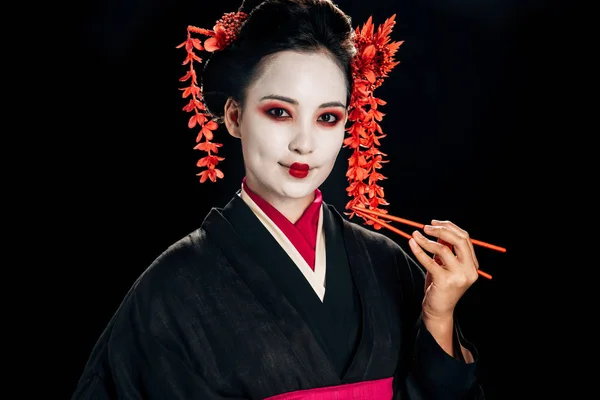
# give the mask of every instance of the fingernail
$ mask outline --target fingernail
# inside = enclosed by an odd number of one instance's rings
[[[441,222],[439,220],[433,219],[432,222],[432,224],[435,224]]]
[[[433,229],[434,228],[430,225],[425,225],[424,228],[425,231],[429,231]]]
[[[419,231],[415,231],[414,233],[414,237],[415,236],[419,238],[423,238],[423,236]]]

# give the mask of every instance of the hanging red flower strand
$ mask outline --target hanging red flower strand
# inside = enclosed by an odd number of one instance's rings
[[[382,168],[386,154],[379,150],[380,140],[385,137],[379,123],[385,114],[378,110],[378,106],[387,104],[382,100],[373,96],[373,91],[382,84],[388,73],[399,63],[394,60],[394,56],[402,42],[390,42],[390,34],[395,24],[394,14],[375,30],[371,16],[362,28],[357,27],[355,33],[355,45],[357,52],[352,61],[353,87],[349,109],[349,120],[353,123],[346,129],[350,136],[344,140],[344,146],[353,149],[347,173],[349,184],[347,191],[352,200],[347,203],[346,207],[351,217],[355,215],[353,208],[358,206],[386,213],[380,207],[388,204],[384,197],[384,191],[378,182],[387,178],[377,171]],[[216,167],[225,158],[217,156],[221,144],[212,141],[218,125],[205,106],[194,65],[194,61],[201,64],[202,60],[194,50],[212,52],[221,50],[235,40],[247,14],[231,12],[225,14],[217,22],[212,30],[189,26],[187,40],[176,47],[185,47],[187,56],[182,65],[189,65],[189,71],[179,80],[183,82],[190,81],[190,86],[181,89],[183,98],[191,98],[183,110],[193,114],[188,121],[188,128],[200,127],[194,149],[203,151],[208,154],[198,160],[197,166],[206,169],[197,174],[201,183],[209,180],[214,182],[219,178],[223,178],[223,172]],[[210,37],[203,44],[199,39],[192,37],[193,33]],[[373,225],[372,221],[366,219],[366,224]],[[374,224],[375,229],[379,229],[380,225]]]
[[[386,136],[378,122],[382,120],[384,114],[377,108],[387,103],[373,95],[374,90],[380,86],[389,73],[399,62],[394,59],[396,52],[403,42],[390,42],[390,34],[396,22],[394,14],[375,30],[371,16],[361,29],[356,27],[354,42],[357,52],[352,61],[353,87],[349,109],[348,120],[353,123],[346,129],[349,135],[344,141],[344,147],[353,150],[348,162],[347,176],[349,184],[346,190],[352,199],[346,204],[347,215],[351,218],[356,215],[364,219],[367,225],[373,225],[374,229],[379,229],[383,226],[355,212],[353,207],[360,207],[386,214],[387,210],[380,208],[389,204],[385,199],[384,190],[378,183],[387,178],[378,171],[387,160],[383,159],[387,155],[379,150],[380,140]]]
[[[192,129],[198,126],[200,129],[197,135],[195,149],[208,153],[197,161],[197,167],[206,168],[196,175],[200,177],[200,183],[204,183],[207,179],[213,182],[225,176],[217,166],[225,158],[217,156],[219,147],[223,144],[213,142],[214,136],[213,132],[218,128],[218,123],[214,120],[214,116],[210,114],[205,104],[198,81],[197,73],[194,68],[194,62],[202,63],[202,59],[194,51],[201,51],[214,52],[225,48],[236,38],[240,28],[247,15],[240,12],[225,13],[222,18],[218,20],[212,30],[191,26],[187,27],[187,40],[176,47],[179,48],[185,47],[187,56],[182,65],[189,65],[189,69],[185,75],[179,79],[180,83],[189,81],[189,86],[181,89],[183,98],[189,98],[189,102],[183,107],[183,111],[193,113],[188,122],[188,127]],[[209,36],[202,45],[200,39],[192,37],[193,33]]]

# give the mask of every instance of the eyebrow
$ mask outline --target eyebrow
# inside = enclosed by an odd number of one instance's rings
[[[286,102],[293,105],[298,105],[298,101],[288,97],[277,95],[266,95],[268,96],[264,96],[259,100],[262,101],[268,99],[278,100],[281,101]],[[346,106],[342,103],[338,101],[330,101],[332,102],[327,102],[320,105],[319,104],[319,108],[337,107],[346,108]]]

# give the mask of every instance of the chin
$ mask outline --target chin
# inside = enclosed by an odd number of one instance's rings
[[[296,182],[284,184],[281,189],[283,196],[296,199],[300,199],[312,195],[318,186],[315,182],[311,180],[312,181],[300,182]]]

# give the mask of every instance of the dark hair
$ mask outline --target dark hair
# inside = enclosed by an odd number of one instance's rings
[[[202,89],[207,108],[216,118],[222,118],[225,103],[230,96],[243,104],[246,90],[261,73],[261,68],[266,57],[280,51],[290,50],[304,52],[324,51],[329,54],[345,73],[348,91],[346,100],[348,105],[352,88],[351,59],[355,52],[353,40],[353,30],[350,18],[329,0],[268,0],[264,1],[245,1],[238,11],[249,14],[241,28],[237,39],[228,47],[212,54],[206,62],[202,75]]]

